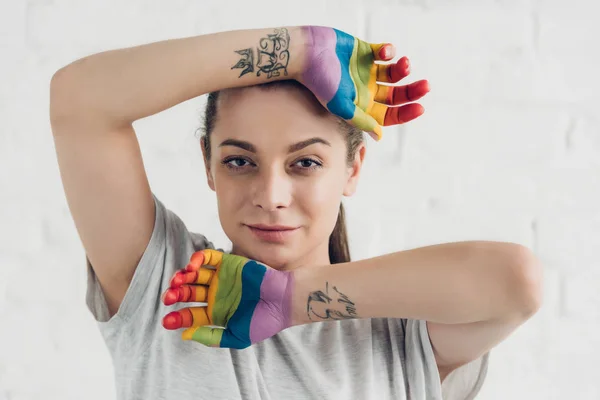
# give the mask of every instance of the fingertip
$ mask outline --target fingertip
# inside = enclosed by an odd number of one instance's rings
[[[424,107],[420,104],[418,104],[419,108],[418,109],[419,116],[424,114],[425,110]]]
[[[164,293],[163,292],[162,298],[163,304],[169,306],[174,304],[178,302],[179,300],[179,290],[169,289]]]
[[[413,120],[419,117],[424,114],[425,110],[423,106],[421,104],[417,103],[414,103],[410,104],[410,112],[406,121],[403,122],[408,122]]]
[[[429,92],[430,90],[430,85],[428,80],[423,80],[421,85],[424,91]]]
[[[388,72],[389,82],[397,82],[405,77],[410,74],[410,62],[406,56],[400,58],[396,63],[389,66]]]
[[[394,58],[395,56],[395,47],[394,45],[390,43],[383,46],[379,51],[379,58],[384,61],[388,61]]]
[[[382,130],[381,126],[377,125],[374,129],[374,133],[375,135],[374,137],[375,141],[379,142],[381,140],[382,136]]]
[[[191,262],[183,269],[188,272],[193,272],[197,271],[201,268],[202,264],[202,263],[195,262]],[[205,258],[202,258],[202,262],[203,260]]]
[[[183,320],[181,316],[177,310],[166,315],[163,319],[162,323],[163,327],[169,330],[174,330],[180,328],[182,325]]]
[[[408,58],[409,57],[403,56],[399,61],[403,68],[408,69],[406,70],[410,69],[410,62]]]
[[[205,254],[203,250],[199,250],[199,251],[194,252],[190,258],[190,260],[186,268],[187,271],[195,271],[199,269],[204,263],[205,259]]]
[[[179,271],[175,273],[175,274],[172,278],[170,283],[170,287],[172,288],[176,288],[182,285],[184,285],[183,284],[185,280],[184,279],[185,274],[183,271]]]

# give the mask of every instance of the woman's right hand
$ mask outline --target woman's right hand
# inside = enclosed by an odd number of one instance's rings
[[[271,337],[292,325],[291,294],[293,287],[293,274],[289,271],[279,271],[255,260],[210,249],[205,249],[193,253],[187,266],[174,274],[170,282],[170,286],[162,295],[162,302],[167,306],[184,303],[205,302],[207,306],[192,306],[178,309],[167,314],[163,319],[163,326],[170,330],[186,328],[182,333],[182,339],[195,341],[213,347],[242,349]]]
[[[306,59],[303,69],[296,79],[309,89],[330,112],[346,120],[363,131],[367,132],[377,141],[381,139],[383,126],[402,124],[418,117],[424,112],[423,107],[416,103],[406,104],[422,97],[430,90],[426,79],[402,86],[379,85],[378,82],[395,83],[408,75],[410,66],[407,58],[403,57],[394,64],[375,63],[375,61],[391,61],[395,55],[395,47],[390,43],[370,44],[337,29],[318,26],[303,27],[306,43]]]

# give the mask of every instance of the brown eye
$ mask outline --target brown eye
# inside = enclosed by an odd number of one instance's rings
[[[222,161],[221,164],[225,165],[228,168],[234,170],[244,168],[247,164],[251,164],[249,161],[243,158],[237,157],[232,157],[234,158],[229,158]]]
[[[317,161],[310,158],[304,158],[304,159],[297,161],[296,164],[299,164],[302,169],[312,169],[321,168],[322,164]]]

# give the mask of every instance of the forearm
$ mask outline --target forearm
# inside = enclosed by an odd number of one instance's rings
[[[277,61],[284,65],[268,78],[269,62],[264,54],[260,67],[258,50],[263,43],[268,53],[273,47],[273,42],[267,36],[276,34],[276,28],[229,31],[186,38],[167,40],[134,47],[108,51],[85,57],[70,64],[58,71],[53,78],[51,86],[51,113],[54,118],[59,118],[65,114],[69,116],[99,116],[117,124],[129,123],[157,113],[192,98],[220,89],[259,84],[268,80],[291,79],[302,66],[304,34],[301,27],[286,27],[284,31],[279,31],[280,38],[284,39],[289,35],[289,43],[277,42],[283,46],[276,51]],[[281,54],[287,49],[288,54]]]
[[[293,325],[329,320],[353,318],[398,318],[421,319],[440,323],[455,324],[482,321],[516,313],[530,306],[531,291],[534,272],[532,259],[523,247],[510,243],[488,242],[458,242],[424,247],[354,262],[317,267],[300,268],[294,271],[294,287],[292,297]]]

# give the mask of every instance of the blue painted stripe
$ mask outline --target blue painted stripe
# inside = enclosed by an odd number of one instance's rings
[[[228,322],[228,326],[234,326],[236,335],[232,334],[228,328],[224,330],[221,341],[220,346],[229,348],[242,349],[251,346],[250,335],[250,326],[252,317],[260,298],[260,290],[262,282],[266,273],[266,267],[253,260],[249,260],[242,268],[242,281],[243,283],[241,300],[236,311]]]
[[[327,104],[327,108],[334,114],[348,120],[353,119],[355,107],[353,103],[356,98],[356,91],[349,72],[349,65],[354,47],[354,37],[344,32],[334,29],[336,36],[336,54],[340,61],[341,65],[341,80],[338,88],[332,100]]]

